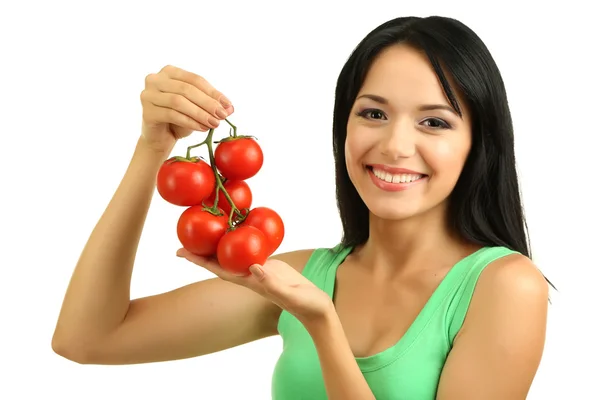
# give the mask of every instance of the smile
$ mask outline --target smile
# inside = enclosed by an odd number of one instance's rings
[[[383,169],[372,166],[368,166],[367,169],[370,176],[374,184],[381,189],[387,191],[399,191],[408,189],[419,183],[423,182],[428,176],[424,174],[416,173],[412,171],[391,172]]]

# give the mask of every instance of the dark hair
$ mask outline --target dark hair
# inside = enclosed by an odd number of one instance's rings
[[[335,161],[337,202],[343,229],[342,246],[356,246],[365,243],[369,236],[369,212],[349,177],[345,160],[346,128],[351,109],[374,58],[383,50],[392,45],[403,43],[423,52],[428,58],[452,107],[462,116],[457,99],[444,72],[448,73],[460,92],[472,116],[472,147],[460,177],[449,199],[449,222],[459,235],[473,243],[485,246],[504,246],[532,258],[517,175],[512,121],[503,80],[495,61],[484,43],[471,29],[455,19],[437,16],[424,18],[414,17],[397,18],[382,24],[368,34],[356,47],[344,66],[338,78],[335,96],[333,131],[333,149]]]

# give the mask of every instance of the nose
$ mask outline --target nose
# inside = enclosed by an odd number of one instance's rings
[[[416,152],[416,133],[412,124],[406,121],[397,121],[395,124],[391,125],[384,135],[381,142],[381,153],[386,156],[394,160],[412,157]]]

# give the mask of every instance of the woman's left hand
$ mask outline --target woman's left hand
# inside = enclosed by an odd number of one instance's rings
[[[272,302],[284,310],[295,316],[304,325],[317,321],[325,317],[333,308],[333,303],[330,297],[290,265],[279,260],[269,258],[264,265],[254,265],[250,267],[251,274],[246,276],[238,276],[223,270],[216,259],[197,256],[182,248],[177,251],[177,256],[181,257],[206,269],[222,279],[249,288]]]

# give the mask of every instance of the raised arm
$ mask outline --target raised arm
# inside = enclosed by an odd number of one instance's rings
[[[130,300],[130,287],[134,262],[138,245],[156,183],[157,172],[170,153],[177,139],[187,136],[194,130],[205,131],[234,110],[229,103],[219,103],[225,97],[201,77],[174,67],[166,67],[159,73],[148,76],[142,98],[144,112],[143,129],[123,178],[108,206],[93,230],[76,266],[67,290],[52,341],[54,351],[65,358],[81,363],[108,364],[124,364],[162,361],[192,357],[214,352],[275,334],[279,308],[252,291],[241,286],[219,279],[211,279],[192,284],[166,293],[134,300]],[[301,252],[276,257],[294,265],[302,266],[306,255]]]

